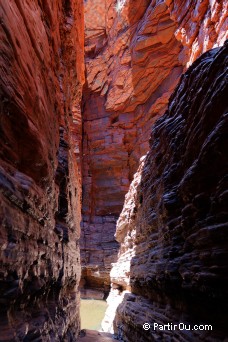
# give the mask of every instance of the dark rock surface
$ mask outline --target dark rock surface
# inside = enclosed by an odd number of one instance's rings
[[[228,289],[228,210],[227,185],[228,157],[227,153],[228,141],[227,60],[228,44],[223,47],[211,50],[198,59],[182,77],[180,82],[170,100],[167,112],[158,120],[153,128],[150,143],[150,151],[135,177],[125,201],[124,207],[117,224],[116,237],[121,246],[117,261],[111,273],[111,279],[116,289],[118,284],[123,289],[127,288],[131,293],[125,294],[123,301],[118,308],[114,324],[115,332],[124,335],[124,341],[224,341],[228,336],[227,320],[228,321],[227,293]],[[213,326],[213,331],[161,330],[143,330],[142,326],[144,322],[164,324],[171,323],[177,324],[181,322],[192,325],[209,324]]]
[[[79,314],[79,298],[78,285],[80,278],[80,267],[79,244],[81,208],[81,184],[75,149],[75,145],[79,145],[78,136],[80,128],[80,102],[82,85],[84,76],[82,3],[78,1],[29,1],[1,1],[1,53],[0,57],[1,71],[0,154],[0,334],[0,341],[74,341],[80,329]]]

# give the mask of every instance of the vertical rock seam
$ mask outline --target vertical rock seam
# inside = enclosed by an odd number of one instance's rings
[[[83,0],[32,1],[1,1],[1,53],[0,57],[1,69],[0,156],[0,218],[1,222],[0,239],[0,341],[75,341],[80,329],[78,284],[80,279],[80,261],[79,244],[81,209],[81,166],[78,152],[81,136],[81,121],[80,104],[82,87],[84,80],[84,33]]]
[[[126,290],[121,293],[123,301],[118,307],[114,322],[114,329],[118,336],[122,336],[124,341],[168,341],[174,339],[178,341],[223,341],[228,337],[227,322],[228,318],[227,297],[228,282],[227,277],[228,268],[227,259],[228,255],[227,226],[228,219],[227,184],[228,164],[227,153],[228,139],[227,95],[228,43],[221,48],[212,49],[197,60],[182,77],[180,82],[170,99],[168,109],[165,114],[157,121],[152,130],[149,153],[142,162],[126,196],[124,207],[117,224],[116,237],[121,246],[117,262],[110,273],[113,284],[112,297],[118,296],[113,289]],[[161,325],[185,323],[188,329],[154,328],[154,322]],[[195,325],[211,325],[212,329],[203,329],[193,330]],[[151,329],[145,331],[142,326],[146,322],[151,325]]]

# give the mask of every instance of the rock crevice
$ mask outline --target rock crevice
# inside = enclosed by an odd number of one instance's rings
[[[118,245],[114,237],[116,222],[122,209],[124,198],[138,166],[140,158],[148,152],[151,128],[157,119],[162,116],[167,108],[168,100],[182,74],[201,54],[214,47],[221,46],[227,37],[227,1],[221,1],[168,1],[154,1],[146,0],[138,2],[132,0],[120,1],[108,0],[104,1],[98,0],[92,1],[88,0],[85,5],[85,53],[86,81],[83,93],[83,156],[82,160],[83,178],[83,214],[81,247],[82,263],[82,287],[104,292],[98,296],[103,296],[110,284],[110,263],[115,262],[118,249]],[[104,236],[109,238],[104,240]]]
[[[80,286],[82,297],[104,298],[112,287],[109,299],[119,305],[113,326],[120,339],[144,341],[158,339],[162,333],[146,335],[141,326],[143,320],[159,318],[159,323],[168,322],[170,317],[196,323],[210,321],[206,311],[213,311],[212,320],[216,326],[211,337],[221,339],[225,336],[224,319],[226,315],[223,300],[227,294],[226,263],[227,256],[225,191],[226,135],[225,58],[226,46],[220,49],[228,35],[228,5],[226,0],[203,1],[155,0],[75,0],[37,1],[16,0],[1,2],[1,43],[0,176],[0,329],[1,341],[76,341],[80,328],[79,310],[80,254],[81,247],[82,276]],[[189,337],[184,332],[176,335],[178,340],[188,341]],[[192,338],[208,338],[206,334],[189,333]],[[170,339],[172,335],[164,333],[162,337]],[[140,311],[140,320],[136,317]]]

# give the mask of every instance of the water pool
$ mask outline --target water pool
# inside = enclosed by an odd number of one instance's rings
[[[106,301],[102,300],[85,299],[81,299],[80,313],[81,319],[81,329],[85,329],[100,330],[101,328],[101,323],[104,317],[107,306],[107,305]]]

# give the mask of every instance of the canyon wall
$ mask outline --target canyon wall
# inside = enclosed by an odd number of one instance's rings
[[[168,109],[153,127],[150,142],[150,151],[142,160],[126,196],[123,210],[117,223],[116,239],[120,244],[118,259],[111,272],[112,288],[109,300],[123,302],[118,306],[114,322],[114,329],[120,340],[127,341],[223,341],[228,337],[227,323],[228,319],[227,295],[228,249],[227,233],[228,211],[227,185],[228,163],[227,153],[228,139],[228,107],[227,94],[228,42],[223,47],[212,49],[197,60],[181,78],[180,82],[170,99]],[[168,329],[167,323],[177,324],[184,323],[187,327],[187,331],[181,324],[180,329]],[[212,325],[212,330],[202,329],[194,330],[193,326]],[[151,326],[149,330],[144,330],[143,325],[146,321]],[[160,328],[155,328],[154,323],[160,324]]]
[[[1,222],[0,239],[0,341],[75,341],[80,329],[79,314],[79,298],[78,285],[80,278],[80,259],[79,244],[81,209],[81,172],[79,162],[79,153],[81,130],[80,100],[84,78],[84,28],[83,5],[82,0],[30,1],[23,0],[7,1],[2,0],[1,5],[1,53],[0,58],[1,70],[0,157],[0,218]]]
[[[86,0],[85,5],[85,46],[86,82],[83,93],[83,216],[81,245],[82,267],[82,287],[102,290],[101,298],[106,293],[110,283],[109,271],[117,256],[118,245],[114,237],[116,223],[124,202],[124,198],[138,166],[139,160],[149,149],[149,140],[152,124],[165,112],[169,98],[183,72],[198,57],[204,52],[212,48],[223,44],[227,37],[228,21],[228,1],[195,1],[145,0],[141,1],[131,0],[122,1],[106,0]],[[86,296],[96,296],[95,292],[82,292]]]

